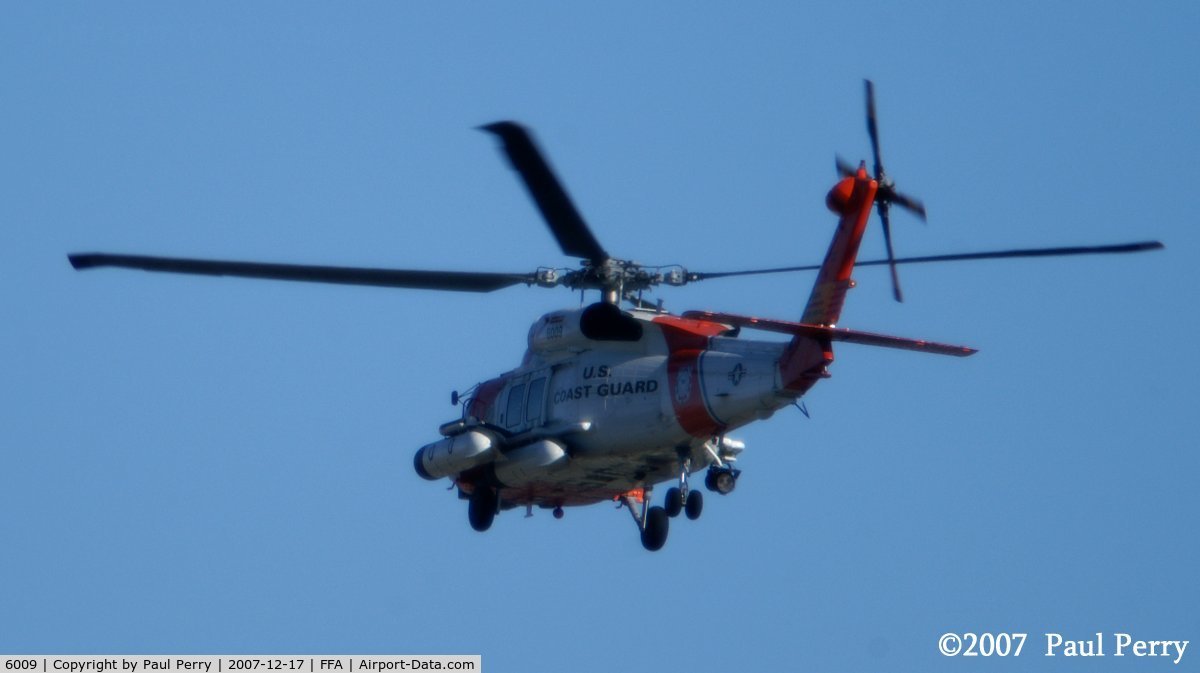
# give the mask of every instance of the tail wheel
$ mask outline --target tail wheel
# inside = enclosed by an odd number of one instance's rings
[[[484,532],[490,528],[496,515],[496,493],[489,488],[482,486],[477,486],[470,497],[468,505],[468,518],[471,526],[475,531]]]
[[[673,518],[677,517],[683,509],[684,501],[683,497],[679,488],[672,487],[667,490],[664,506],[665,511],[668,517]]]
[[[644,548],[650,551],[657,551],[664,546],[668,535],[670,518],[662,507],[654,506],[647,511],[645,525],[641,533],[641,540]]]
[[[731,472],[723,471],[717,473],[714,478],[714,483],[719,494],[726,495],[732,492],[736,486],[736,479]]]
[[[723,469],[714,469],[709,470],[705,479],[705,484],[708,489],[723,495],[727,495],[733,491],[736,486],[737,476],[737,470]]]
[[[703,497],[701,492],[697,490],[691,490],[688,495],[684,507],[685,513],[688,519],[695,520],[699,518],[703,509]]]

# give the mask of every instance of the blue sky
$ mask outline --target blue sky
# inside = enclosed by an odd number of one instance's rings
[[[0,382],[0,650],[7,652],[481,653],[487,671],[957,670],[993,665],[942,658],[935,646],[943,631],[1028,631],[1022,670],[1125,669],[1129,661],[1043,658],[1040,633],[1128,632],[1141,639],[1200,639],[1195,432],[1197,240],[1192,201],[1200,103],[1200,7],[1194,3],[864,3],[806,7],[801,4],[504,3],[7,4],[0,22],[0,221]],[[743,480],[728,499],[712,495],[699,522],[677,521],[662,553],[644,552],[627,514],[602,505],[553,517],[505,512],[486,535],[473,533],[454,494],[413,474],[410,456],[456,414],[448,395],[518,363],[529,323],[546,311],[579,303],[569,292],[516,288],[481,296],[151,275],[128,271],[72,272],[66,252],[103,251],[329,264],[518,271],[567,264],[491,138],[473,128],[503,118],[529,124],[604,246],[618,257],[711,271],[820,261],[834,224],[822,201],[834,178],[833,156],[867,157],[861,78],[876,80],[884,158],[899,186],[928,203],[928,227],[898,212],[892,222],[901,255],[1161,238],[1168,250],[1119,258],[1000,262],[904,268],[905,305],[892,303],[885,270],[861,269],[842,326],[978,346],[966,361],[847,345],[807,401],[812,420],[792,411],[744,430]],[[731,279],[661,293],[671,310],[710,309],[796,319],[813,279],[808,275]],[[881,254],[881,236],[869,230],[863,255]]]

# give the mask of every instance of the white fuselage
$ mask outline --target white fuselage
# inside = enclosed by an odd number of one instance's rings
[[[510,504],[535,504],[548,507],[595,502],[678,477],[685,464],[689,472],[734,459],[741,444],[723,438],[727,431],[768,416],[797,397],[782,386],[779,363],[788,343],[737,339],[729,326],[643,311],[604,317],[621,323],[615,329],[597,328],[586,312],[611,310],[590,308],[546,314],[530,330],[528,350],[521,367],[480,385],[465,407],[463,423],[447,425],[449,438],[423,448],[416,458],[427,466],[418,470],[431,477],[450,476],[466,487],[483,472],[499,486],[502,500]],[[455,464],[454,435],[469,430],[491,438],[487,452]]]

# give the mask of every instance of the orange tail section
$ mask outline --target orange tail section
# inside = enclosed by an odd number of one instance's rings
[[[864,167],[860,167],[856,176],[843,178],[827,195],[827,206],[840,216],[839,224],[821,268],[801,320],[804,324],[834,326],[839,319],[846,293],[853,285],[851,277],[862,238],[869,219],[878,186],[877,182],[869,177]]]
[[[840,221],[802,316],[801,323],[814,326],[833,327],[839,320],[847,291],[854,285],[851,277],[863,235],[871,214],[879,184],[866,173],[865,165],[860,167],[856,175],[840,180],[827,196],[827,206],[840,216]],[[780,376],[783,389],[800,396],[826,374],[826,367],[833,361],[832,340],[829,335],[796,333],[779,361]]]

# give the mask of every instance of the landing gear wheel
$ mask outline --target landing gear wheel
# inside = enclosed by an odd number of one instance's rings
[[[670,519],[663,508],[655,506],[648,510],[646,516],[646,524],[641,533],[641,541],[644,548],[650,551],[657,551],[663,547],[668,536]]]
[[[736,479],[731,472],[722,471],[717,473],[714,478],[714,482],[717,492],[723,495],[727,495],[735,489],[736,485]]]
[[[679,515],[683,508],[683,498],[679,488],[672,487],[667,490],[664,508],[667,516],[674,518]]]
[[[564,509],[560,506],[556,506],[553,511],[553,515],[555,519],[562,519],[564,515]]]
[[[489,487],[477,486],[471,495],[468,504],[468,517],[471,527],[478,532],[484,532],[490,528],[496,515],[496,494]]]
[[[703,509],[703,497],[701,492],[697,490],[693,490],[688,494],[684,508],[687,518],[691,520],[695,520],[699,518]]]
[[[723,495],[727,495],[733,491],[736,486],[737,476],[738,471],[729,469],[719,468],[709,469],[705,479],[705,484],[708,489]]]

